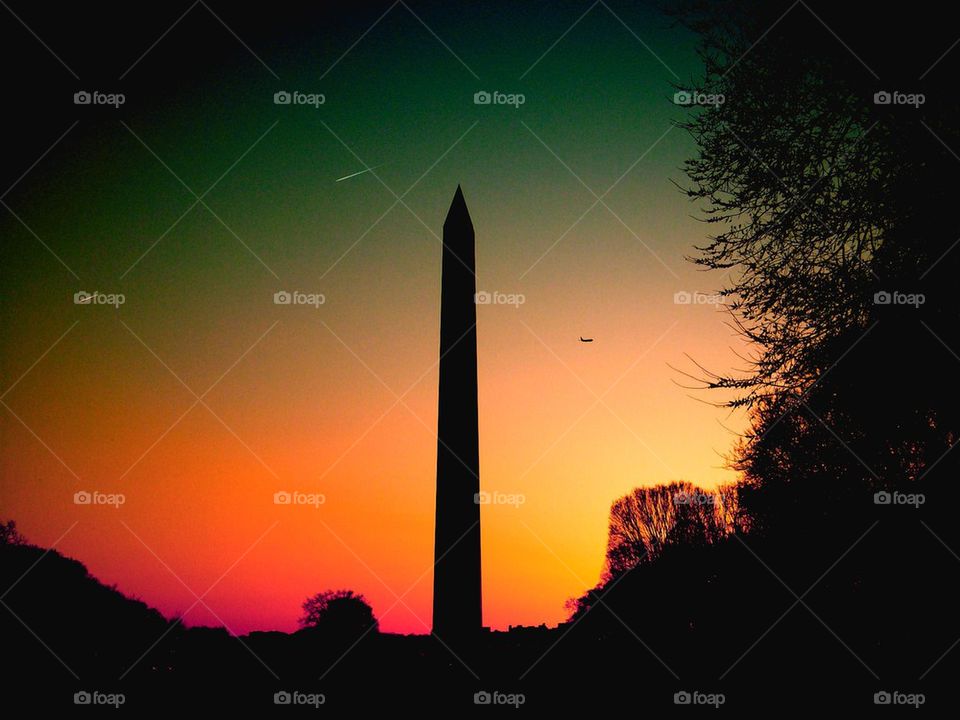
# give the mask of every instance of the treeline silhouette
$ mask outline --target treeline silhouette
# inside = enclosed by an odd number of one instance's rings
[[[720,278],[732,328],[750,343],[751,353],[734,374],[697,365],[687,376],[724,405],[748,410],[751,426],[729,457],[741,477],[722,514],[669,501],[687,488],[663,486],[638,490],[613,505],[606,574],[600,585],[572,603],[574,614],[595,638],[636,633],[640,655],[652,648],[682,677],[698,677],[734,697],[872,705],[874,691],[925,693],[927,703],[956,704],[950,687],[960,665],[958,616],[960,456],[954,449],[960,434],[960,402],[952,390],[960,367],[960,311],[955,284],[960,271],[955,203],[960,167],[960,98],[939,83],[956,75],[955,56],[937,57],[952,43],[932,26],[929,7],[880,8],[848,18],[821,5],[735,2],[681,2],[674,16],[699,34],[706,78],[681,89],[703,98],[722,96],[725,102],[694,108],[681,123],[697,143],[698,154],[687,163],[684,190],[703,214],[711,235],[691,259]]]

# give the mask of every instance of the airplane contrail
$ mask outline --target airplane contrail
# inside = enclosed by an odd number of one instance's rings
[[[335,180],[335,182],[340,182],[347,179],[366,173],[383,166],[385,163],[380,165],[367,168],[358,172],[353,173]]]

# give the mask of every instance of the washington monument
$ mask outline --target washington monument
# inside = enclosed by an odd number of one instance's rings
[[[433,631],[443,642],[464,645],[479,636],[482,624],[481,595],[481,555],[480,532],[478,410],[475,253],[474,228],[461,190],[458,186],[443,226],[441,291],[437,474],[433,611]]]

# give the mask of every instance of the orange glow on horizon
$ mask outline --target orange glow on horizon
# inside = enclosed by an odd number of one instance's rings
[[[8,412],[2,421],[5,476],[29,478],[31,482],[5,488],[4,506],[32,541],[49,546],[71,527],[56,549],[85,563],[95,576],[171,615],[187,612],[187,624],[222,624],[237,634],[257,629],[294,630],[304,598],[327,588],[352,588],[368,597],[386,632],[427,633],[431,622],[436,402],[435,331],[405,344],[401,352],[365,357],[369,370],[340,342],[359,347],[346,322],[326,316],[326,328],[305,311],[291,321],[285,316],[204,399],[167,430],[196,400],[128,331],[116,326],[112,336],[136,361],[114,371],[90,354],[80,326],[23,383],[35,405],[15,409],[40,437],[58,438],[57,453],[69,471]],[[733,478],[713,450],[729,448],[730,436],[717,422],[718,411],[687,398],[665,363],[681,364],[686,350],[708,364],[723,362],[727,355],[708,352],[725,335],[720,315],[705,307],[675,306],[665,289],[658,306],[623,316],[598,312],[585,327],[598,340],[590,346],[577,342],[583,319],[558,316],[530,290],[524,307],[483,306],[479,318],[481,487],[500,498],[522,497],[522,504],[489,504],[482,508],[485,625],[501,629],[513,624],[554,624],[566,618],[564,602],[596,584],[602,569],[609,504],[636,486],[685,479],[710,487]],[[71,497],[76,490],[125,493],[121,508],[76,506]],[[277,490],[323,494],[324,502],[316,507],[274,505]],[[199,394],[244,351],[239,345],[223,357],[193,389]],[[49,379],[78,378],[68,393]],[[271,324],[247,332],[248,346]],[[623,300],[615,293],[599,305]]]

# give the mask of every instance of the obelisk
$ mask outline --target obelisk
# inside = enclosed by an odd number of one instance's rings
[[[441,278],[437,474],[433,614],[433,632],[445,643],[464,647],[478,636],[482,628],[479,468],[475,250],[474,228],[459,184],[443,226]]]

